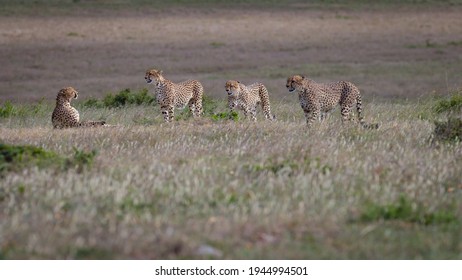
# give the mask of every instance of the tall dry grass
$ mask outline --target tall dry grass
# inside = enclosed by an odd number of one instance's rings
[[[338,110],[326,120],[306,129],[302,112],[295,100],[289,99],[271,104],[279,121],[264,121],[260,113],[257,123],[246,121],[213,121],[209,118],[182,120],[165,125],[157,106],[132,106],[116,109],[78,107],[84,119],[104,119],[119,127],[55,130],[51,128],[50,117],[46,108],[36,116],[26,115],[0,119],[0,141],[9,144],[38,146],[64,156],[71,156],[75,148],[84,151],[98,150],[93,166],[80,169],[39,168],[32,166],[17,172],[6,172],[0,176],[0,258],[49,258],[53,259],[94,258],[241,258],[388,259],[392,258],[429,259],[458,259],[462,257],[461,228],[462,202],[462,147],[460,142],[432,143],[434,124],[425,113],[428,105],[415,103],[367,103],[365,109],[366,120],[380,123],[379,130],[365,130],[354,124],[341,126]],[[223,101],[216,111],[227,110]]]

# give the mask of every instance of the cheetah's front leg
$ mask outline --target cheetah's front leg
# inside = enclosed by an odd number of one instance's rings
[[[344,123],[350,121],[351,119],[350,112],[351,114],[351,107],[347,106],[343,106],[341,109],[342,123]]]
[[[250,109],[251,120],[256,121],[256,106],[251,108]]]
[[[194,102],[194,104],[195,116],[199,117],[203,114],[202,99],[199,99]]]
[[[174,107],[172,106],[164,105],[166,106],[161,106],[161,110],[164,118],[164,121],[167,122],[173,121],[174,117]]]
[[[235,102],[231,101],[230,100],[228,104],[229,110],[229,119],[232,119],[233,113],[235,112],[235,108],[236,106]]]
[[[242,108],[243,110],[245,120],[246,119],[248,119],[250,109],[249,111],[249,108],[247,106],[243,106]]]
[[[314,110],[305,109],[304,111],[306,120],[306,123],[308,127],[311,127],[313,123],[318,117],[320,113],[320,111],[316,109]]]
[[[194,117],[196,117],[197,116],[196,111],[196,107],[195,105],[191,100],[189,104],[189,109],[193,116]]]

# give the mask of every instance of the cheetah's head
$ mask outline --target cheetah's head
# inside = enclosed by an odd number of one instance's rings
[[[303,85],[303,80],[306,78],[303,76],[299,75],[296,75],[289,77],[287,80],[286,86],[289,91],[290,92],[294,92],[295,90],[300,91]]]
[[[72,87],[64,87],[66,88],[62,88],[58,93],[58,98],[62,98],[68,101],[70,101],[72,98],[77,99],[78,95],[78,92]]]
[[[240,85],[239,87],[240,82],[238,81],[232,80],[228,80],[225,85],[225,89],[229,97],[230,96],[234,97],[238,98],[238,97],[240,90]]]
[[[146,82],[150,84],[150,82],[151,84],[154,80],[158,82],[163,80],[163,76],[162,75],[163,71],[161,70],[152,69],[147,71],[146,70],[145,78]]]

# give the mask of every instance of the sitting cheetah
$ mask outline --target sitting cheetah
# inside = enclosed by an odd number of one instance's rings
[[[288,78],[286,86],[290,93],[291,92],[298,91],[300,104],[305,114],[307,125],[311,126],[315,119],[319,117],[322,113],[326,113],[334,109],[339,103],[341,108],[342,122],[345,121],[350,120],[350,114],[354,105],[356,105],[359,123],[364,126],[366,125],[362,115],[362,106],[360,93],[358,88],[351,82],[342,81],[331,83],[317,83],[312,80],[299,75],[295,75]]]
[[[250,114],[253,121],[256,121],[256,112],[257,106],[260,102],[266,119],[273,120],[275,119],[275,116],[271,114],[269,96],[268,92],[265,86],[260,83],[256,83],[246,86],[238,81],[232,80],[228,80],[225,85],[225,89],[228,95],[228,105],[231,112],[235,110],[233,108],[242,109],[246,118],[250,112]]]
[[[161,107],[162,113],[166,122],[171,122],[174,118],[174,109],[175,107],[183,109],[187,104],[194,117],[199,117],[202,113],[202,105],[203,87],[201,83],[196,80],[190,80],[179,83],[174,83],[162,76],[162,70],[151,69],[146,72],[145,79],[147,83],[152,83],[154,80],[157,88],[155,89],[157,102]]]
[[[52,123],[54,128],[86,127],[106,126],[105,121],[93,121],[79,122],[79,112],[69,104],[72,98],[76,99],[78,96],[78,92],[72,87],[67,87],[60,90],[57,95],[56,102],[56,106],[52,114]]]

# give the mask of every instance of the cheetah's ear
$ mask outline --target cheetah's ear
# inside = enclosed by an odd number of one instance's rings
[[[301,75],[302,79],[306,79],[307,78],[303,75]]]
[[[161,74],[163,73],[163,70],[159,70],[158,73]]]
[[[242,82],[238,81],[236,82],[240,84]]]

